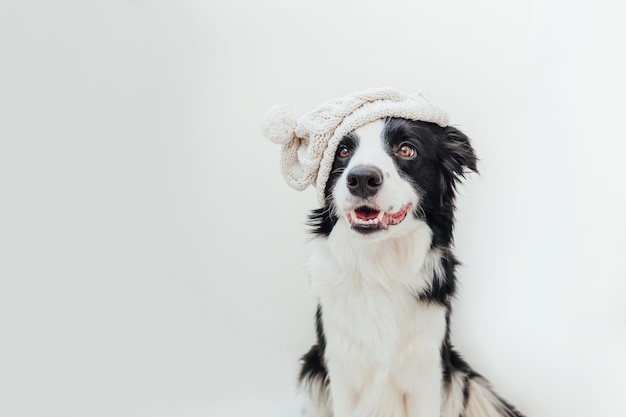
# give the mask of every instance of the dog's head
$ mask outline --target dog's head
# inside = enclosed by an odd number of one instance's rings
[[[432,231],[434,245],[446,245],[451,241],[454,217],[455,186],[467,170],[476,171],[476,155],[467,137],[454,127],[441,127],[436,124],[399,118],[385,118],[365,125],[344,136],[338,146],[331,171],[324,191],[325,207],[312,212],[311,223],[317,235],[330,235],[338,222],[345,222],[345,226],[350,227],[355,239],[376,241],[407,234],[425,221]]]

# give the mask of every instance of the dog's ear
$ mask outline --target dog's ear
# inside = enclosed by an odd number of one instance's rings
[[[446,157],[445,162],[447,169],[458,178],[463,177],[468,170],[478,173],[477,166],[477,158],[474,150],[471,145],[468,137],[464,133],[453,127],[449,126],[444,129],[445,136],[444,145]]]

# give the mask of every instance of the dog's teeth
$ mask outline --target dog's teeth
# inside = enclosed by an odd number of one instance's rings
[[[349,223],[356,225],[375,226],[384,223],[385,216],[384,212],[380,211],[375,218],[369,219],[364,219],[358,216],[355,209],[347,212],[346,217]]]

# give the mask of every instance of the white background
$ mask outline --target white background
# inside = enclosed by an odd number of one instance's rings
[[[453,318],[454,340],[469,362],[492,381],[500,393],[530,416],[619,417],[626,416],[626,227],[624,101],[626,97],[623,10],[618,1],[278,1],[120,1],[3,1],[0,11],[0,416],[295,416],[294,389],[298,360],[313,341],[313,306],[303,265],[308,252],[305,215],[316,203],[312,189],[299,194],[285,186],[278,169],[279,148],[260,137],[259,118],[274,103],[290,102],[301,112],[358,89],[388,85],[407,93],[420,90],[451,113],[452,122],[471,137],[481,161],[481,175],[472,175],[460,191],[456,251],[464,264],[460,271],[460,293]]]

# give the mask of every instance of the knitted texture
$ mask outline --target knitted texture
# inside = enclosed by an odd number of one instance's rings
[[[324,191],[332,166],[338,144],[344,136],[354,130],[378,119],[389,117],[397,117],[419,121],[431,122],[443,127],[448,126],[448,116],[443,110],[433,104],[420,93],[409,96],[405,96],[393,89],[384,87],[357,92],[342,98],[327,101],[316,109],[297,118],[287,105],[278,105],[271,108],[263,117],[262,124],[264,136],[273,142],[282,145],[281,170],[286,182],[293,188],[300,191],[311,185],[315,186],[320,207],[325,205]]]

